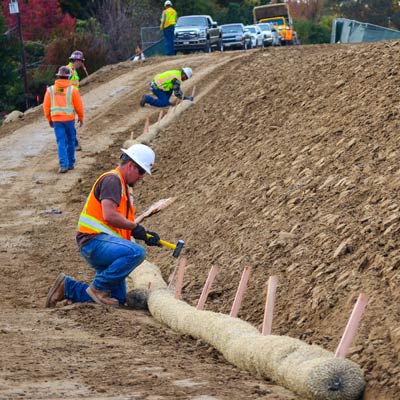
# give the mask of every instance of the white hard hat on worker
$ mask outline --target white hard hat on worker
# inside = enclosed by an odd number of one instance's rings
[[[145,172],[151,175],[151,169],[154,164],[155,158],[155,154],[153,150],[149,147],[143,144],[135,144],[126,149],[122,149],[120,150],[139,166],[144,169]]]
[[[171,6],[172,6],[172,2],[170,0],[166,0],[164,4],[164,7]]]
[[[187,79],[190,79],[192,77],[193,73],[191,68],[189,67],[183,67],[182,70],[186,76]]]

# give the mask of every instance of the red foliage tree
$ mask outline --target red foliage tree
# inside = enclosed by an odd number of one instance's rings
[[[59,4],[58,0],[19,0],[18,4],[19,9],[24,40],[40,40],[45,42],[55,36],[62,36],[74,31],[76,19],[73,18],[68,14],[63,15]],[[9,14],[9,0],[2,0],[3,9],[8,25],[11,26],[16,23],[15,15]]]

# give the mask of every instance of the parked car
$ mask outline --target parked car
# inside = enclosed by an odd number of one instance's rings
[[[260,23],[262,24],[258,24],[263,33],[263,38],[264,46],[278,46],[280,45],[280,41],[278,33],[274,26],[270,23]]]
[[[249,31],[251,36],[252,46],[253,48],[260,47],[264,47],[263,37],[263,33],[260,28],[259,25],[249,25],[244,27]]]
[[[240,23],[235,23],[231,24],[225,24],[220,26],[221,30],[222,38],[222,50],[231,49],[242,49],[246,50],[252,47],[251,42],[251,37],[250,32],[246,30],[244,24]]]
[[[222,50],[222,44],[221,31],[216,22],[208,15],[194,15],[192,16],[182,16],[178,18],[175,28],[175,33],[174,44],[175,52],[182,52],[187,53],[192,51],[201,50],[205,52],[210,52],[214,49]]]

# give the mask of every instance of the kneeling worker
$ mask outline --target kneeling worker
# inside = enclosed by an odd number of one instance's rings
[[[140,106],[144,107],[146,103],[156,107],[165,107],[171,105],[170,100],[172,93],[179,99],[188,100],[193,100],[193,96],[184,96],[181,90],[181,83],[192,77],[192,69],[188,67],[185,67],[180,70],[170,70],[157,74],[153,79],[150,86],[150,89],[157,98],[147,95],[143,96],[140,102]]]
[[[80,253],[87,263],[95,272],[95,277],[91,284],[76,281],[60,272],[47,297],[46,307],[53,307],[61,300],[68,299],[74,302],[94,302],[105,305],[117,306],[125,304],[126,298],[126,277],[145,259],[146,253],[144,248],[131,240],[131,236],[138,240],[144,241],[148,246],[160,246],[158,233],[149,232],[142,226],[135,222],[135,208],[132,202],[132,196],[130,188],[138,181],[142,180],[145,173],[151,174],[151,169],[154,163],[155,155],[151,148],[142,144],[135,144],[127,149],[122,149],[121,161],[118,167],[101,175],[94,184],[79,218],[76,238]]]

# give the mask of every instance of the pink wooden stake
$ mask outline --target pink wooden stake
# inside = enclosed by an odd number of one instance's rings
[[[143,135],[144,134],[149,132],[149,119],[147,116],[145,123],[143,131]]]
[[[157,124],[159,125],[161,120],[163,116],[163,110],[161,110],[159,114],[158,120]]]
[[[337,348],[335,353],[335,357],[341,358],[345,358],[356,334],[360,322],[366,306],[368,303],[368,298],[365,293],[360,293],[347,324],[344,332],[340,342]]]
[[[204,286],[196,308],[199,310],[203,310],[206,301],[211,288],[213,282],[218,272],[218,268],[214,265],[209,272],[206,282]]]
[[[179,259],[178,266],[177,276],[175,290],[175,297],[176,299],[180,299],[181,295],[181,290],[183,285],[183,281],[186,265],[186,258],[183,257]]]
[[[276,292],[278,280],[277,276],[271,276],[269,279],[267,293],[264,317],[262,328],[262,335],[270,335],[272,330],[272,326],[273,314],[275,303]]]
[[[251,272],[251,267],[247,266],[246,266],[243,271],[241,279],[232,307],[230,314],[231,317],[236,317],[239,311],[245,292],[247,288],[248,279]]]
[[[176,273],[178,268],[178,264],[177,264],[174,269],[171,275],[170,276],[169,280],[168,289],[170,289],[174,286]]]

